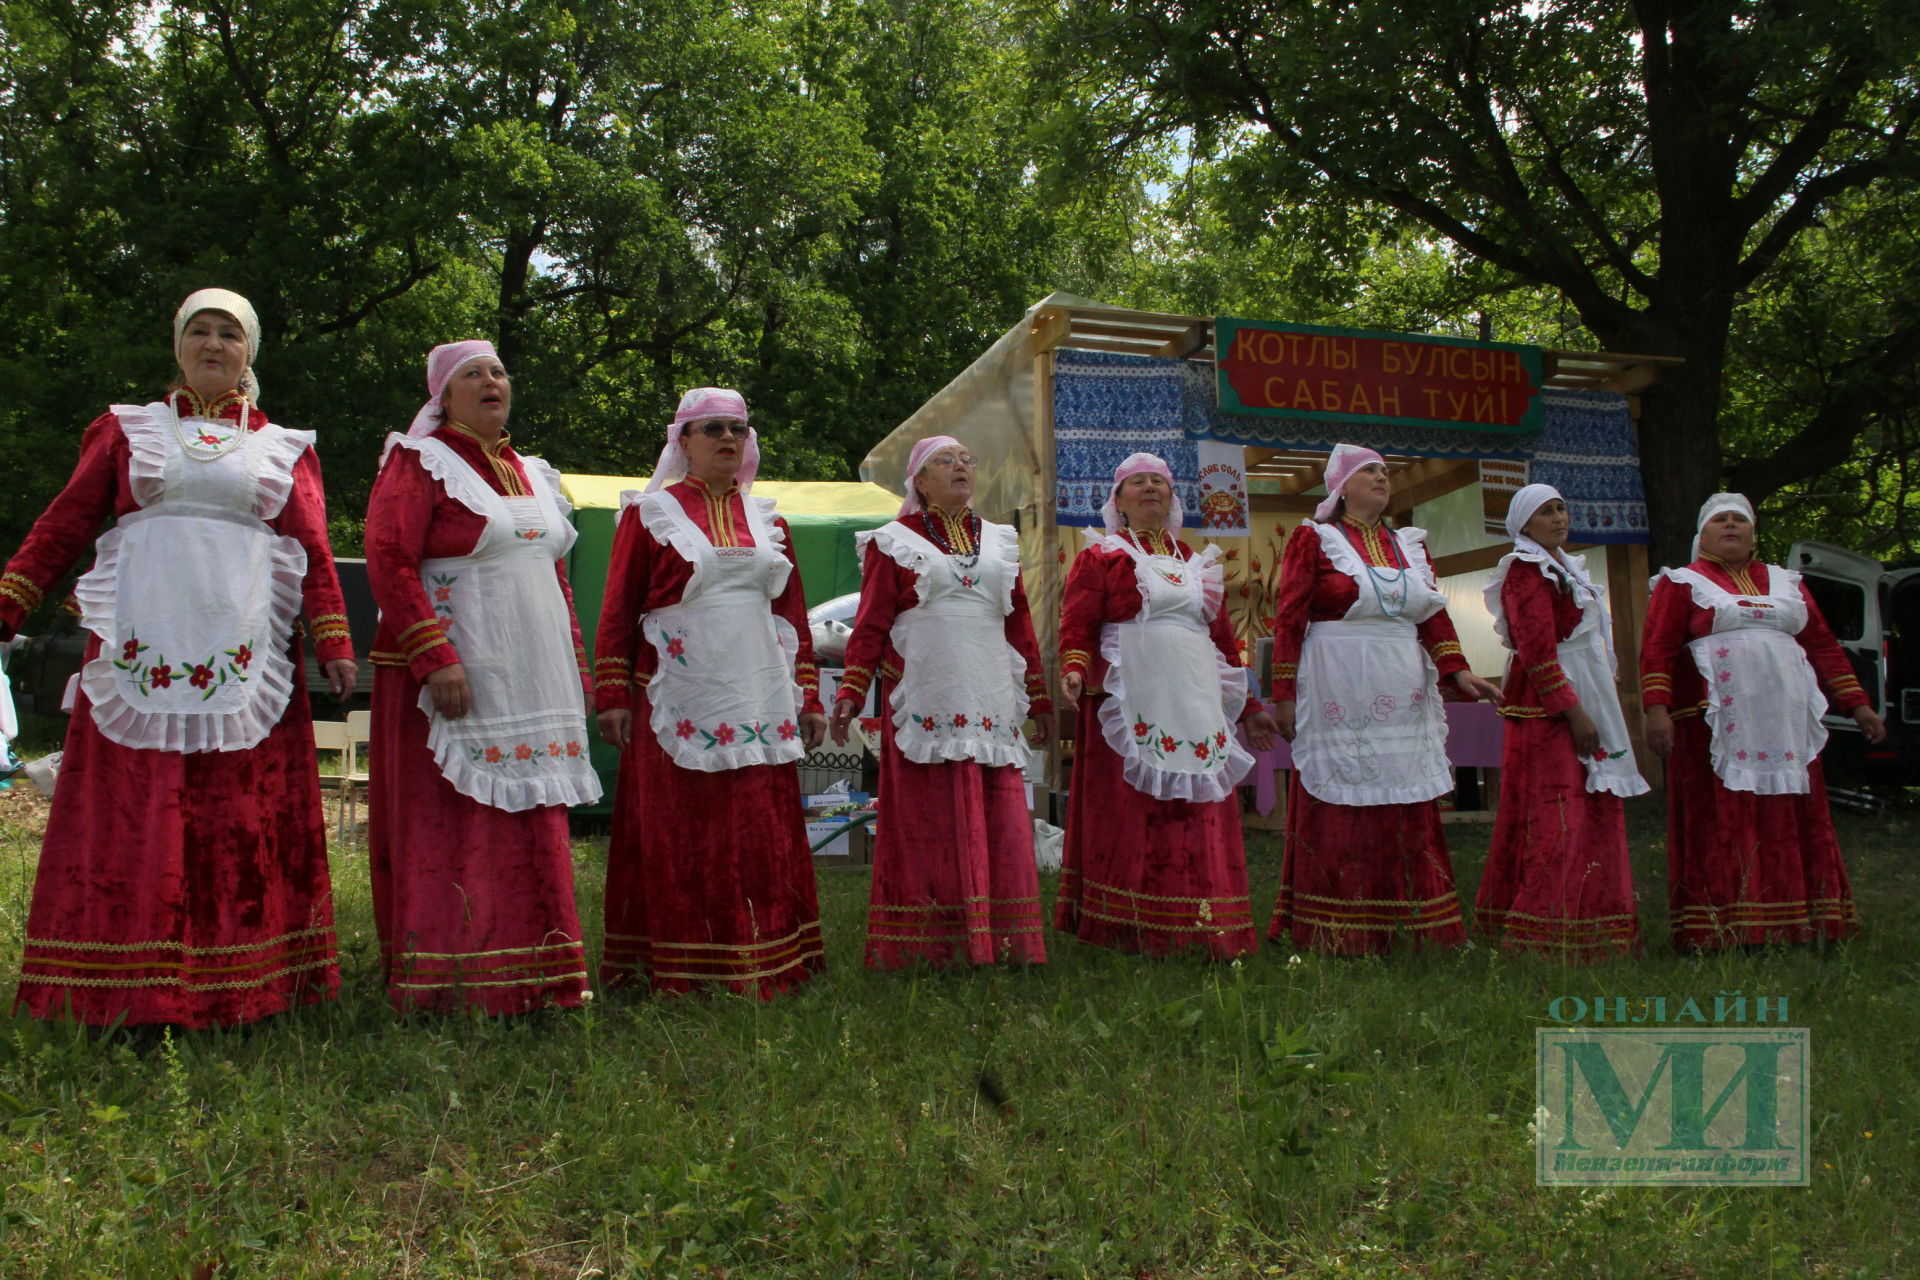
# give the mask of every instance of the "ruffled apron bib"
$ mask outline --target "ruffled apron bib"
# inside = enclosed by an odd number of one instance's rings
[[[981,521],[979,554],[968,557],[950,555],[898,521],[856,538],[863,564],[866,542],[872,541],[895,563],[916,573],[917,602],[896,617],[889,636],[903,659],[903,675],[893,688],[890,700],[897,746],[908,759],[923,764],[969,759],[988,766],[1027,766],[1031,753],[1022,730],[1029,706],[1025,691],[1025,662],[1004,635],[1018,569],[1017,535],[1010,527]]]
[[[1710,729],[1712,769],[1728,789],[1765,795],[1806,794],[1810,787],[1808,767],[1828,738],[1822,718],[1826,705],[1817,676],[1795,636],[1807,625],[1808,611],[1799,590],[1799,574],[1769,564],[1769,594],[1762,596],[1735,596],[1693,569],[1667,570],[1665,576],[1690,588],[1695,605],[1713,614],[1712,631],[1687,643],[1707,686],[1706,719]]]
[[[74,587],[84,626],[102,640],[100,655],[86,664],[79,677],[101,734],[124,747],[186,753],[245,750],[261,743],[280,720],[292,693],[294,673],[288,650],[302,601],[307,555],[297,539],[276,534],[266,522],[280,514],[292,490],[294,466],[315,437],[271,424],[250,432],[240,424],[196,418],[178,420],[166,402],[112,406],[130,445],[129,479],[139,508],[98,539],[96,564]],[[188,451],[182,435],[212,456]]]
[[[1305,633],[1298,672],[1298,699],[1293,759],[1303,787],[1320,801],[1356,806],[1426,802],[1451,792],[1455,783],[1446,755],[1446,723],[1434,663],[1419,642],[1416,626],[1446,606],[1422,553],[1425,531],[1411,528],[1394,531],[1410,569],[1384,569],[1367,565],[1335,523],[1316,525],[1325,554],[1335,569],[1355,579],[1358,597],[1342,619],[1311,622]]]
[[[1126,783],[1155,799],[1212,802],[1226,798],[1252,767],[1253,758],[1237,739],[1235,724],[1248,696],[1245,670],[1228,662],[1212,644],[1207,625],[1222,605],[1222,574],[1218,564],[1219,548],[1210,545],[1192,559],[1146,554],[1131,538],[1116,535],[1093,539],[1093,545],[1122,550],[1132,558],[1142,607],[1135,618],[1101,627],[1101,655],[1108,664],[1104,687],[1108,696],[1098,713],[1104,738],[1121,759]]]
[[[1569,636],[1557,644],[1557,661],[1582,709],[1594,723],[1600,744],[1598,756],[1582,760],[1588,793],[1605,792],[1624,797],[1643,795],[1651,789],[1635,766],[1629,733],[1616,688],[1617,662],[1611,640],[1610,618],[1598,594],[1577,581],[1570,582],[1582,611],[1581,619]],[[1532,566],[1532,571],[1545,572],[1537,556],[1510,552],[1487,585],[1485,596],[1502,642],[1512,649],[1499,591],[1506,574],[1515,565]]]
[[[657,668],[646,690],[651,706],[650,726],[663,751],[680,767],[707,772],[798,761],[804,754],[799,727],[800,693],[794,677],[799,637],[789,622],[773,612],[769,603],[783,592],[792,567],[782,552],[783,538],[768,516],[773,506],[747,495],[742,504],[755,546],[717,548],[672,495],[657,491],[637,499],[647,530],[690,562],[693,573],[679,602],[642,615],[642,632],[657,654]]]
[[[417,451],[423,465],[455,499],[486,519],[486,528],[472,552],[464,556],[423,559],[419,574],[465,670],[471,702],[466,716],[450,721],[434,710],[430,690],[422,689],[418,706],[429,718],[428,746],[443,777],[462,794],[482,804],[514,813],[542,806],[590,804],[601,798],[601,786],[589,760],[585,700],[572,643],[572,626],[554,566],[576,540],[554,472],[539,458],[522,456],[533,496],[509,497],[499,494],[453,449],[431,436],[419,439],[395,438],[392,445]]]

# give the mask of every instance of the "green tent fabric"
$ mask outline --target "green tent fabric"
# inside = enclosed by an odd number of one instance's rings
[[[809,608],[860,588],[860,571],[853,540],[856,533],[876,528],[893,518],[901,499],[876,485],[864,483],[760,481],[753,487],[756,495],[774,499],[789,526]],[[574,506],[573,520],[580,534],[569,556],[568,572],[583,635],[591,652],[600,615],[622,491],[643,489],[648,478],[566,473],[562,478],[563,491]],[[576,808],[574,812],[593,816],[611,813],[619,754],[595,736],[592,756],[603,785],[604,797],[599,806]]]

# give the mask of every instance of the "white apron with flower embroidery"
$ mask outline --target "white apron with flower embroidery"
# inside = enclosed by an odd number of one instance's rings
[[[1806,794],[1810,788],[1808,767],[1828,738],[1822,718],[1826,706],[1816,673],[1795,637],[1807,624],[1808,612],[1799,589],[1799,574],[1768,564],[1769,591],[1765,596],[1736,596],[1693,569],[1665,570],[1665,576],[1689,588],[1695,605],[1713,614],[1712,631],[1687,643],[1708,690],[1705,714],[1710,731],[1712,768],[1726,788],[1765,795]]]
[[[1155,799],[1212,802],[1226,798],[1252,767],[1253,757],[1239,741],[1234,728],[1247,696],[1246,670],[1229,662],[1212,643],[1207,626],[1221,607],[1224,587],[1218,548],[1210,545],[1189,561],[1177,555],[1149,555],[1127,535],[1088,534],[1092,548],[1124,552],[1132,559],[1142,608],[1133,618],[1101,627],[1101,656],[1108,664],[1104,684],[1107,697],[1099,710],[1103,738],[1122,760],[1125,782]]]
[[[1424,552],[1425,531],[1413,528],[1392,531],[1411,570],[1387,570],[1367,565],[1335,521],[1316,525],[1322,548],[1334,569],[1355,579],[1357,598],[1342,620],[1312,621],[1305,632],[1298,672],[1294,763],[1304,789],[1321,801],[1357,806],[1426,802],[1451,792],[1455,783],[1446,755],[1446,721],[1438,691],[1436,666],[1419,641],[1415,627],[1446,606]]]
[[[907,758],[922,765],[969,759],[988,766],[1027,766],[1031,754],[1022,731],[1029,703],[1025,693],[1025,661],[1006,639],[1005,625],[1018,572],[1017,533],[1010,527],[982,520],[977,557],[951,556],[897,520],[855,539],[863,564],[870,540],[895,563],[916,573],[917,603],[896,617],[889,636],[903,659],[903,674],[890,696],[896,743]]]
[[[599,800],[602,790],[589,758],[585,698],[572,641],[572,622],[554,567],[577,537],[558,491],[558,475],[540,458],[521,455],[533,496],[502,496],[454,449],[432,436],[416,439],[394,435],[389,446],[410,449],[450,496],[486,520],[486,529],[469,555],[422,560],[419,575],[464,669],[470,696],[468,714],[451,721],[434,710],[430,690],[422,689],[418,706],[429,718],[428,746],[443,777],[461,794],[489,806],[514,813],[542,806],[587,804]]]
[[[101,734],[124,747],[191,753],[249,749],[264,740],[285,711],[295,680],[289,648],[300,607],[308,556],[296,538],[276,534],[266,522],[278,516],[292,492],[293,468],[315,436],[269,424],[251,432],[234,422],[193,417],[176,422],[168,402],[112,407],[130,446],[129,485],[139,507],[98,539],[95,565],[74,587],[84,626],[102,639],[100,655],[86,663],[79,680]],[[231,452],[207,459],[188,455],[178,436],[185,432],[210,450],[231,441],[236,431],[246,436]]]
[[[657,654],[657,668],[647,687],[651,730],[668,757],[680,767],[707,772],[796,761],[805,755],[799,731],[800,693],[794,677],[799,641],[793,626],[769,607],[785,588],[793,567],[783,553],[784,539],[772,519],[773,501],[744,496],[742,506],[754,547],[716,547],[672,494],[660,491],[632,498],[649,533],[689,561],[693,571],[678,603],[642,614],[642,632]]]
[[[1630,737],[1616,690],[1617,662],[1611,640],[1610,620],[1597,592],[1576,579],[1566,580],[1581,609],[1581,619],[1570,634],[1556,645],[1558,664],[1579,704],[1596,727],[1599,745],[1598,757],[1581,760],[1586,773],[1585,790],[1589,793],[1605,792],[1625,797],[1646,794],[1651,788],[1638,772],[1633,757]],[[1533,571],[1548,573],[1543,560],[1536,553],[1514,552],[1504,557],[1484,588],[1484,597],[1503,645],[1512,650],[1500,588],[1514,562],[1533,566]],[[1568,556],[1583,568],[1583,558]]]

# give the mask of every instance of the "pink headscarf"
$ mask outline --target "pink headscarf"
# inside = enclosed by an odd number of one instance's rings
[[[709,418],[733,418],[747,423],[748,413],[744,397],[736,390],[713,387],[697,387],[684,392],[667,431],[667,438],[644,492],[651,493],[677,482],[687,475],[687,459],[681,439],[686,422]],[[757,472],[760,457],[756,433],[749,427],[736,482],[743,494],[749,492]]]
[[[1369,464],[1385,465],[1383,457],[1377,452],[1366,447],[1340,443],[1331,452],[1325,474],[1327,495],[1317,506],[1314,512],[1314,520],[1323,522],[1331,518],[1339,507],[1344,486],[1356,471]]]
[[[445,412],[440,401],[447,385],[458,370],[474,360],[486,358],[498,358],[493,344],[484,340],[468,340],[435,346],[428,355],[426,378],[430,398],[414,416],[407,433],[410,438],[423,438],[439,427],[444,420]]]
[[[1171,469],[1163,459],[1149,453],[1137,452],[1126,458],[1116,469],[1108,498],[1102,508],[1102,516],[1107,534],[1114,534],[1122,525],[1123,521],[1114,500],[1123,482],[1132,476],[1149,473],[1160,475],[1166,479],[1171,490],[1171,498],[1166,528],[1169,537],[1178,539],[1184,523],[1184,508]]]
[[[905,497],[895,519],[923,510],[923,505],[913,483],[926,464],[928,458],[943,448],[950,448],[958,452],[965,452],[965,448],[956,438],[946,435],[936,435],[917,442],[911,450],[905,473]]]

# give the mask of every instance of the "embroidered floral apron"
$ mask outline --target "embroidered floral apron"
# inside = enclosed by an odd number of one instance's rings
[[[546,805],[576,805],[597,802],[602,792],[589,758],[585,704],[566,602],[553,568],[578,536],[565,514],[554,473],[540,458],[522,456],[533,496],[509,497],[499,494],[452,448],[431,437],[398,439],[395,446],[413,449],[453,498],[486,519],[486,530],[466,556],[423,559],[419,574],[464,668],[471,698],[467,715],[451,721],[434,711],[430,690],[422,689],[418,706],[429,718],[428,746],[443,777],[462,794],[489,806],[514,813]]]
[[[979,555],[971,557],[952,556],[898,521],[857,537],[864,563],[864,543],[871,539],[896,563],[916,573],[917,602],[896,617],[889,636],[903,659],[903,674],[890,697],[896,743],[907,758],[921,764],[970,759],[985,765],[1026,767],[1031,755],[1022,730],[1027,714],[1024,661],[1005,637],[1005,618],[1011,611],[1018,559],[1016,534],[1010,527],[981,521]]]
[[[101,734],[124,747],[189,752],[246,750],[261,742],[282,717],[294,684],[288,649],[300,609],[307,556],[298,539],[276,534],[266,522],[280,514],[292,490],[294,466],[315,437],[269,424],[251,432],[235,422],[190,418],[176,422],[170,406],[163,402],[142,406],[112,406],[130,445],[129,479],[139,508],[98,539],[95,565],[74,587],[84,623],[103,642],[99,656],[85,664],[80,679]],[[229,451],[209,458],[189,454],[179,438],[182,433],[208,451],[233,441],[236,431],[244,437]]]
[[[1817,675],[1795,637],[1806,625],[1809,614],[1799,590],[1800,575],[1769,564],[1769,594],[1762,596],[1736,596],[1692,569],[1667,570],[1665,576],[1690,588],[1695,605],[1713,614],[1712,631],[1687,643],[1707,686],[1706,718],[1710,731],[1713,770],[1727,788],[1766,795],[1808,793],[1808,767],[1828,738],[1822,718],[1826,706]]]
[[[651,706],[650,727],[661,746],[677,766],[708,772],[797,761],[804,753],[799,731],[800,695],[794,676],[799,640],[791,624],[771,611],[770,602],[782,593],[793,567],[781,551],[782,539],[757,500],[747,495],[742,503],[754,547],[716,547],[672,495],[657,491],[638,500],[648,530],[691,562],[694,571],[678,603],[643,614],[641,629],[658,656],[657,668],[646,690]]]
[[[1617,660],[1612,645],[1609,615],[1598,594],[1575,579],[1569,582],[1581,609],[1581,619],[1569,636],[1556,645],[1558,663],[1580,705],[1597,728],[1599,757],[1583,759],[1588,793],[1606,792],[1624,797],[1642,795],[1651,789],[1635,766],[1628,729],[1616,689]],[[1507,572],[1515,567],[1534,572],[1545,572],[1537,555],[1509,553],[1485,587],[1485,598],[1502,642],[1512,649],[1499,590]]]
[[[1133,560],[1142,609],[1131,619],[1101,627],[1101,655],[1107,662],[1106,699],[1098,711],[1104,738],[1123,761],[1123,776],[1130,786],[1157,799],[1209,802],[1225,799],[1252,767],[1252,757],[1239,742],[1234,727],[1248,695],[1245,670],[1228,662],[1213,645],[1207,626],[1220,607],[1222,586],[1217,547],[1209,546],[1190,561],[1176,556],[1148,555],[1128,537],[1108,536],[1093,543],[1126,552]]]
[[[1434,663],[1419,642],[1415,626],[1445,608],[1445,599],[1433,581],[1422,549],[1424,530],[1395,530],[1404,556],[1415,569],[1391,570],[1368,566],[1335,523],[1316,525],[1328,561],[1357,582],[1358,596],[1342,620],[1314,621],[1307,628],[1300,657],[1293,761],[1305,789],[1319,800],[1354,806],[1426,802],[1448,793],[1455,785],[1446,754],[1446,726]]]

